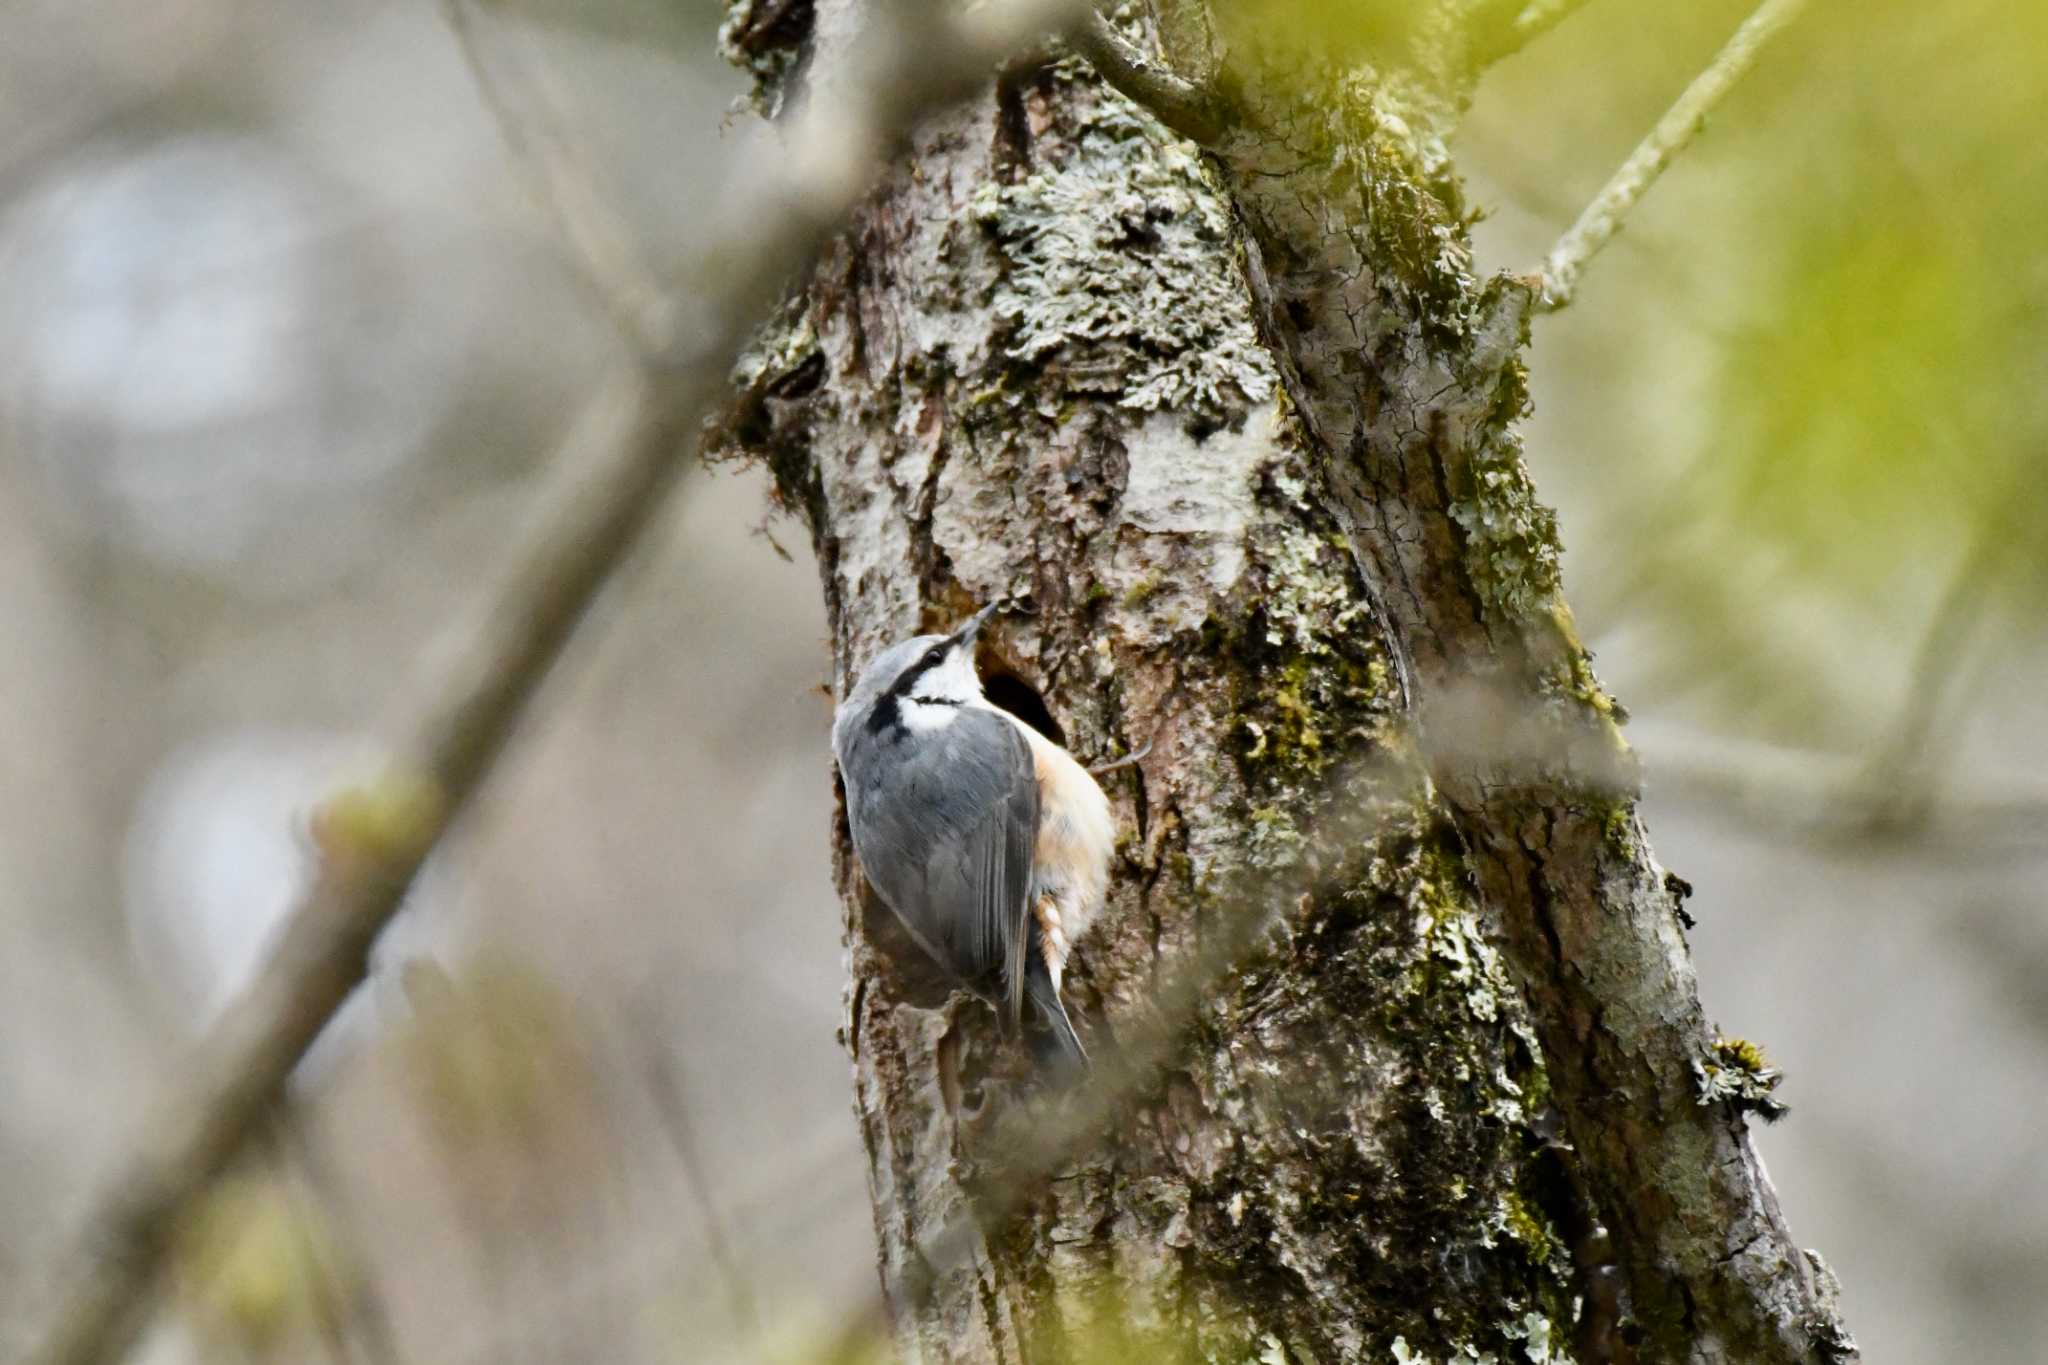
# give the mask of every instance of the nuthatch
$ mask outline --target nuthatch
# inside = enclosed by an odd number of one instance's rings
[[[923,635],[892,646],[869,663],[835,713],[833,749],[844,783],[853,843],[867,879],[928,955],[971,986],[999,985],[1010,1025],[1016,1026],[1028,997],[1062,1058],[1077,1065],[1087,1059],[1058,995],[1062,972],[1073,944],[1103,907],[1115,829],[1108,801],[1093,776],[1064,749],[986,699],[972,659],[978,633],[997,608],[991,604],[950,635]]]

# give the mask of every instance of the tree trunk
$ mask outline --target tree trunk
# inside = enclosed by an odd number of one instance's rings
[[[1230,52],[1228,119],[1202,152],[1067,58],[1015,66],[984,97],[927,125],[747,360],[719,445],[766,460],[818,554],[840,690],[880,647],[1002,597],[1031,602],[987,632],[991,694],[1093,764],[1151,744],[1137,767],[1105,779],[1124,831],[1109,908],[1069,968],[1069,1004],[1099,1057],[1161,1022],[1182,1038],[1108,1124],[1081,1132],[1055,1176],[990,1201],[989,1113],[1071,1101],[1034,1091],[987,1005],[936,980],[862,884],[842,823],[834,833],[852,969],[846,1027],[886,1289],[905,1358],[942,1361],[1199,1360],[1831,1361],[1853,1357],[1818,1266],[1792,1244],[1745,1133],[1746,1110],[1777,1111],[1753,1048],[1712,1038],[1700,1011],[1674,891],[1634,811],[1632,759],[1559,596],[1554,528],[1519,459],[1528,287],[1472,277],[1465,211],[1444,145],[1501,6],[1444,3],[1398,40],[1407,58],[1290,51],[1251,32],[1224,35],[1183,0],[1161,26],[1176,67],[1206,79]],[[763,72],[829,68],[859,0],[734,5],[726,40]],[[1192,1018],[1163,1017],[1160,994],[1191,980],[1204,988]]]

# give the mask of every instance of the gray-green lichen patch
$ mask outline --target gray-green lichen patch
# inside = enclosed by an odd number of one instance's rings
[[[1518,362],[1505,365],[1492,388],[1484,392],[1462,490],[1447,510],[1463,531],[1469,577],[1488,605],[1512,619],[1527,618],[1548,607],[1559,592],[1561,545],[1555,513],[1539,497],[1521,455],[1521,446],[1511,424],[1528,410],[1527,376]],[[1493,314],[1503,308],[1497,285],[1474,305],[1479,315]]]
[[[1769,1065],[1759,1047],[1749,1039],[1717,1037],[1708,1058],[1694,1063],[1700,1104],[1728,1103],[1740,1111],[1756,1113],[1767,1122],[1775,1122],[1789,1112],[1789,1108],[1773,1094],[1783,1078],[1783,1071]]]
[[[985,184],[976,192],[974,216],[996,238],[1008,267],[994,297],[995,312],[1009,324],[1006,352],[1011,359],[1055,371],[1069,391],[1114,394],[1120,406],[1141,411],[1180,410],[1216,420],[1274,393],[1277,372],[1255,333],[1241,286],[1229,276],[1232,223],[1226,203],[1200,157],[1120,96],[1106,90],[1089,108],[1065,155],[1010,185]],[[1052,74],[1069,81],[1080,68],[1064,62]]]
[[[1254,862],[1271,855],[1290,862],[1303,841],[1299,833],[1282,837],[1293,825],[1321,829],[1333,808],[1354,806],[1401,764],[1390,722],[1398,706],[1389,669],[1349,544],[1322,516],[1309,490],[1299,452],[1284,443],[1262,472],[1255,516],[1247,533],[1249,600],[1235,649],[1248,666],[1236,716],[1238,752],[1245,779],[1266,818],[1255,819]]]
[[[1255,1286],[1268,1276],[1308,1270],[1348,1285],[1361,1301],[1323,1321],[1376,1322],[1416,1344],[1413,1360],[1559,1361],[1575,1294],[1573,1260],[1556,1228],[1555,1183],[1528,1114],[1546,1098],[1526,1009],[1485,929],[1455,837],[1434,814],[1426,782],[1401,799],[1394,783],[1382,780],[1380,801],[1361,819],[1299,820],[1296,869],[1251,871],[1280,885],[1299,870],[1317,867],[1276,951],[1286,963],[1254,965],[1225,1002],[1216,1035],[1234,1040],[1210,1069],[1194,1070],[1206,1107],[1228,1123],[1237,1140],[1191,1175],[1189,1218],[1203,1229],[1199,1243],[1237,1283]],[[1417,1303],[1409,1276],[1454,1264],[1468,1293]],[[1322,1342],[1340,1359],[1382,1358],[1366,1342],[1334,1336]],[[1445,1312],[1445,1303],[1489,1305],[1485,1313]],[[1345,1078],[1333,1086],[1302,1078]]]
[[[1397,1365],[1470,1365],[1564,1365],[1574,1365],[1573,1359],[1563,1348],[1566,1334],[1546,1315],[1534,1311],[1504,1320],[1497,1328],[1498,1335],[1508,1344],[1505,1353],[1485,1348],[1468,1341],[1455,1342],[1441,1358],[1410,1349],[1405,1336],[1397,1336],[1391,1344],[1389,1358]]]
[[[727,0],[717,39],[718,52],[727,62],[751,74],[754,82],[746,102],[765,118],[778,114],[790,74],[800,60],[815,21],[814,0]]]
[[[809,316],[800,309],[786,306],[777,311],[760,329],[734,363],[730,377],[732,387],[744,394],[770,388],[798,371],[818,353],[818,338]]]
[[[1468,569],[1473,583],[1489,604],[1512,620],[1532,616],[1553,598],[1559,583],[1559,542],[1555,513],[1541,501],[1516,451],[1497,457],[1488,449],[1472,461],[1473,496],[1453,502],[1449,513],[1466,534]]]

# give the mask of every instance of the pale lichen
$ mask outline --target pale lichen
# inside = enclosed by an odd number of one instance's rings
[[[1008,266],[994,296],[995,312],[1011,326],[1005,353],[1012,359],[1055,370],[1068,390],[1112,394],[1125,409],[1184,411],[1216,419],[1271,396],[1278,382],[1272,360],[1259,341],[1241,288],[1228,278],[1232,224],[1227,204],[1199,156],[1116,93],[1104,91],[1076,131],[1070,151],[1013,185],[984,184],[975,194],[974,215],[995,238]],[[1063,62],[1053,74],[1067,80],[1080,68]]]
[[[1274,806],[1265,806],[1252,810],[1246,862],[1252,868],[1269,871],[1290,867],[1298,863],[1307,840],[1297,825],[1284,810]]]
[[[734,363],[729,382],[736,391],[743,393],[757,392],[797,372],[819,352],[819,340],[809,315],[798,309],[786,306],[777,311],[756,333]]]
[[[1525,1361],[1530,1365],[1574,1365],[1573,1359],[1559,1344],[1564,1335],[1547,1316],[1531,1310],[1502,1323],[1496,1330],[1509,1343],[1507,1356],[1465,1340],[1453,1344],[1443,1359],[1443,1365],[1518,1365]],[[1398,1365],[1437,1365],[1434,1357],[1414,1351],[1403,1336],[1397,1336],[1390,1345],[1391,1359]]]
[[[1541,501],[1517,451],[1511,447],[1502,450],[1490,448],[1476,453],[1471,466],[1472,494],[1451,504],[1449,513],[1465,533],[1467,568],[1474,585],[1488,604],[1513,620],[1533,616],[1553,599],[1559,587],[1559,537],[1555,512]]]
[[[800,60],[813,24],[812,0],[728,0],[716,40],[720,57],[751,75],[754,83],[744,103],[762,116],[772,118],[779,113],[786,94],[789,77]]]
[[[1789,1112],[1789,1108],[1773,1094],[1783,1078],[1782,1071],[1768,1064],[1760,1048],[1748,1039],[1717,1037],[1708,1058],[1694,1063],[1701,1106],[1726,1102],[1740,1111],[1755,1112],[1767,1122],[1775,1122]]]

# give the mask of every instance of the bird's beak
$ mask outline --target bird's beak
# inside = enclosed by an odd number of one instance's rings
[[[1000,610],[1002,603],[998,601],[985,606],[954,632],[953,639],[956,645],[965,646],[973,644],[987,621]]]

